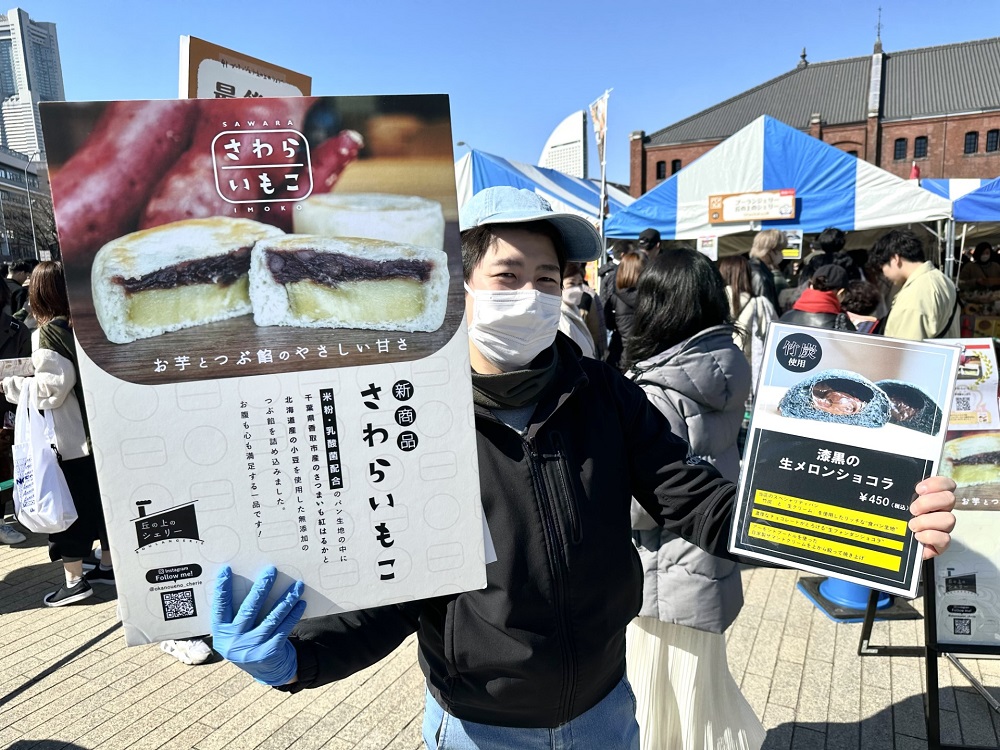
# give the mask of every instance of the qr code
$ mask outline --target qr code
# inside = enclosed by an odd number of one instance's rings
[[[161,597],[164,619],[166,621],[196,617],[197,613],[193,589],[189,588],[161,593]]]
[[[972,630],[971,619],[967,618],[956,618],[954,621],[954,635],[972,635]]]
[[[960,412],[967,412],[972,410],[971,400],[968,395],[956,395],[954,399],[954,410]]]

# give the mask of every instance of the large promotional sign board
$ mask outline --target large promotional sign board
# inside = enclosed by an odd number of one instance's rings
[[[450,593],[485,586],[484,542],[473,417],[448,99],[441,95],[59,103],[42,105],[42,118],[81,371],[127,642],[135,644],[207,633],[214,577],[223,563],[232,566],[243,592],[266,563],[306,583],[307,617]],[[407,177],[408,195],[388,190],[377,166],[386,158]],[[353,168],[352,193],[342,191],[341,177]]]
[[[730,547],[735,553],[842,579],[903,596],[915,597],[922,551],[907,524],[917,483],[935,472],[940,455],[959,353],[959,348],[776,323],[769,328],[764,367],[755,400]]]
[[[180,36],[180,61],[179,98],[239,98],[309,96],[311,92],[311,77],[192,36]]]
[[[949,548],[935,562],[934,598],[938,645],[945,650],[959,652],[965,647],[991,648],[1000,653],[1000,548],[997,543],[1000,533],[1000,425],[998,421],[998,385],[996,357],[992,339],[953,340],[963,347],[946,443],[943,452],[941,472],[956,481],[956,525]]]

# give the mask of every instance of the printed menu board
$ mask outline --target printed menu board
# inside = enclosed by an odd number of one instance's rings
[[[946,406],[950,404],[960,349],[953,347],[776,323],[769,328],[763,373],[758,388],[743,465],[730,549],[736,553],[854,582],[909,598],[916,595],[922,549],[907,525],[917,482],[935,473],[946,429]]]
[[[448,99],[442,95],[407,96],[263,98],[43,104],[41,113],[82,379],[127,641],[132,644],[207,634],[215,574],[224,563],[233,567],[241,596],[264,565],[274,564],[282,575],[273,597],[294,577],[306,582],[307,617],[484,587],[484,537],[478,478]]]
[[[949,547],[935,562],[935,606],[938,644],[954,651],[966,646],[991,647],[1000,653],[1000,554],[997,543],[1000,532],[1000,422],[998,418],[998,385],[996,357],[992,339],[956,339],[962,350],[946,443],[943,450],[941,472],[956,482],[956,524]]]

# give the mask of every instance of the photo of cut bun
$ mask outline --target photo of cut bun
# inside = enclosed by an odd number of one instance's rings
[[[865,378],[851,371],[831,369],[816,373],[787,390],[779,404],[778,410],[781,416],[873,428],[883,427],[889,420],[891,407],[889,399],[882,390]]]
[[[373,193],[345,194],[328,193],[314,195],[304,201],[292,218],[295,233],[334,237],[352,237],[376,239],[442,250],[444,243],[445,222],[440,202],[415,196]]]
[[[955,495],[959,498],[978,498],[982,500],[1000,498],[1000,432],[981,432],[951,439],[945,443],[942,456],[941,474],[952,478],[956,483]],[[1000,506],[988,506],[1000,510]]]
[[[118,345],[170,332],[248,314],[251,310],[247,279],[252,247],[257,240],[284,234],[280,229],[251,220],[221,217],[178,221],[125,235],[105,244],[97,253],[91,271],[91,283],[96,317],[108,340]]]
[[[251,259],[250,290],[255,322],[258,326],[293,326],[317,328],[346,328],[403,331],[435,331],[442,325],[446,311],[449,276],[446,253],[437,249],[380,240],[353,238],[335,238],[296,234],[262,240],[254,246]]]
[[[875,383],[889,396],[892,407],[890,418],[890,423],[932,435],[936,434],[941,427],[943,415],[941,410],[929,395],[911,384],[897,380],[882,380]]]

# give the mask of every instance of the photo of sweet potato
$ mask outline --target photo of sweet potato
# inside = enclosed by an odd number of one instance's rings
[[[150,195],[161,178],[187,148],[198,113],[184,101],[123,101],[108,103],[83,146],[51,176],[51,187],[62,254],[67,260],[79,256],[92,256],[103,244],[134,229]]]
[[[425,358],[450,341],[465,317],[461,286],[450,281],[462,273],[447,97],[439,95],[392,97],[301,97],[285,99],[192,99],[168,102],[54,102],[40,108],[49,166],[55,186],[58,229],[67,251],[64,272],[78,344],[97,367],[118,379],[137,384],[159,384],[330,368],[331,360],[318,353],[335,343],[353,358],[336,360],[340,368]],[[373,300],[370,287],[339,292],[312,279],[276,280],[281,292],[268,299],[329,324],[334,311],[351,310],[335,327],[283,322],[256,324],[249,286],[254,251],[262,238],[291,236],[303,215],[313,213],[313,227],[298,233],[316,235],[318,243],[348,236],[356,243],[409,244],[435,250],[438,270],[447,270],[449,282],[435,287],[434,298],[421,297],[423,278],[408,284],[389,273],[387,293],[399,307],[393,290],[401,284],[407,300],[435,310],[434,326],[406,323],[388,351],[373,339],[371,320],[386,313]],[[382,147],[395,155],[379,157],[366,146],[369,128],[383,116],[428,124],[395,150],[389,149],[383,127]],[[274,350],[273,361],[237,365],[245,351]],[[414,216],[384,206],[417,202],[426,222],[409,226]],[[83,238],[82,217],[89,214],[98,226]],[[127,113],[127,122],[107,125],[104,115]],[[191,368],[169,365],[179,357],[190,358]],[[63,221],[64,203],[71,207],[72,226]],[[448,130],[443,138],[424,138],[429,131]],[[402,224],[403,237],[382,236]],[[358,312],[349,306],[356,298],[364,303]],[[297,249],[311,251],[315,242],[307,241]],[[324,200],[335,193],[347,201]],[[175,108],[187,116],[170,118]]]

